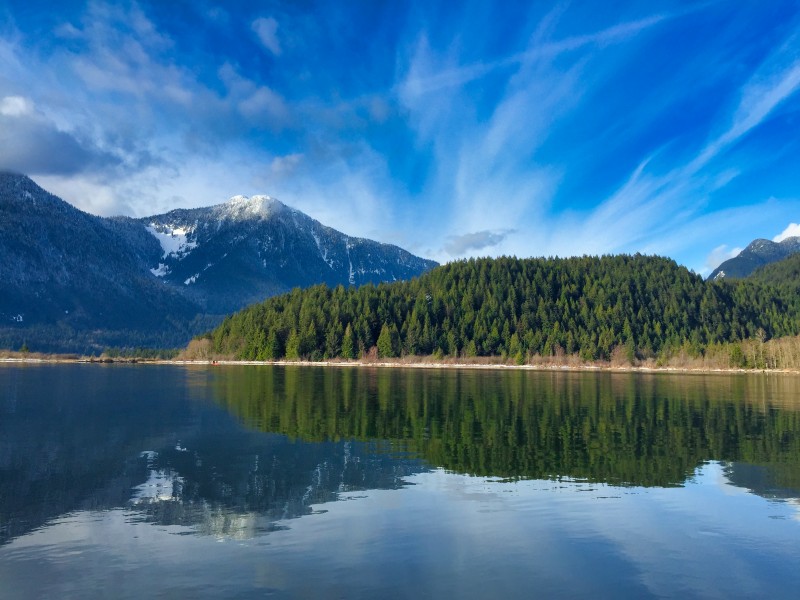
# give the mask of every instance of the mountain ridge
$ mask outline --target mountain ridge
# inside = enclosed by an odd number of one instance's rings
[[[723,262],[708,276],[708,280],[726,278],[740,278],[747,277],[760,267],[782,260],[793,254],[800,252],[800,237],[789,237],[777,242],[761,238],[754,240],[736,256]]]
[[[313,284],[354,285],[413,277],[437,265],[395,246],[348,236],[269,196],[234,196],[224,203],[209,207],[178,209],[144,218],[95,216],[82,211],[40,187],[28,177],[17,173],[0,172],[0,347],[17,348],[23,345],[48,351],[97,351],[107,345],[138,346],[177,346],[221,320],[224,315],[271,296]]]

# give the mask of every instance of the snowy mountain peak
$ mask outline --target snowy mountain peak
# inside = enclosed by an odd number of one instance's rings
[[[226,217],[234,220],[251,219],[255,218],[260,219],[267,218],[286,207],[280,201],[267,195],[256,195],[249,197],[242,195],[237,195],[229,199],[227,203],[219,206],[219,212],[221,217]]]
[[[761,238],[753,241],[741,252],[736,256],[725,261],[710,274],[709,279],[718,279],[723,277],[727,279],[747,277],[759,267],[784,259],[793,254],[800,252],[800,237],[789,237],[777,242]]]

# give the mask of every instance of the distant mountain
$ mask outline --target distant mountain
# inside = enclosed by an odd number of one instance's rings
[[[748,276],[759,267],[782,260],[791,255],[800,252],[800,237],[789,237],[780,242],[775,242],[765,239],[757,239],[752,242],[740,253],[735,257],[724,262],[709,275],[708,279],[729,278],[743,278]]]
[[[197,305],[175,289],[164,285],[152,276],[139,253],[132,251],[128,236],[119,235],[118,227],[112,222],[83,212],[43,190],[27,177],[0,172],[0,322],[5,328],[12,327],[25,342],[29,331],[36,338],[42,326],[58,326],[51,334],[55,342],[76,331],[106,330],[170,331],[176,321],[186,323],[198,313]]]
[[[149,259],[152,274],[177,287],[183,288],[187,295],[211,313],[230,313],[246,305],[292,289],[322,283],[335,287],[409,279],[434,267],[437,263],[417,257],[397,247],[343,234],[268,196],[236,196],[226,203],[207,208],[172,211],[166,214],[145,218],[138,221],[161,245],[162,255],[156,260]]]
[[[219,206],[175,211],[144,219],[96,217],[79,210],[39,187],[26,176],[0,172],[0,347],[16,349],[25,341],[32,351],[93,351],[108,346],[177,346],[219,322],[224,314],[290,289],[319,283],[351,285],[411,278],[437,265],[393,246],[344,235],[271,198],[262,195],[250,199],[239,196]]]

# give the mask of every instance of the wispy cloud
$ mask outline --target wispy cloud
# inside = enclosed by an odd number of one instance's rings
[[[281,46],[277,35],[278,23],[273,17],[266,18],[262,17],[253,21],[251,27],[258,37],[262,45],[274,55],[279,56],[282,52]]]
[[[705,265],[706,272],[709,273],[715,269],[721,264],[727,260],[735,257],[742,252],[743,248],[737,247],[731,248],[724,244],[714,248],[706,258]]]
[[[487,230],[469,233],[457,236],[450,236],[444,246],[444,250],[453,257],[458,257],[470,253],[496,246],[502,242],[509,234],[516,233],[516,230],[509,229],[496,231]]]
[[[583,252],[594,253],[638,250],[665,253],[674,253],[698,243],[699,239],[686,234],[695,220],[702,219],[706,226],[705,235],[708,239],[725,233],[727,219],[714,219],[712,215],[724,212],[708,208],[709,198],[730,183],[740,172],[722,159],[723,153],[765,122],[791,97],[800,89],[800,61],[796,58],[798,50],[797,38],[793,38],[767,57],[739,91],[738,100],[729,118],[721,117],[719,121],[729,123],[722,133],[712,138],[685,162],[678,160],[666,171],[660,171],[655,163],[664,164],[662,155],[657,162],[654,155],[643,161],[619,189],[580,219],[579,223],[569,219],[558,218],[552,229],[550,247],[557,253]],[[722,255],[724,247],[718,246],[707,259],[705,267]],[[741,219],[753,206],[745,205],[736,211]],[[670,150],[665,146],[660,154],[667,154]]]
[[[401,94],[417,96],[461,86],[485,77],[496,70],[516,68],[527,63],[545,60],[552,60],[560,55],[583,49],[589,46],[601,46],[623,41],[669,18],[667,15],[656,15],[642,19],[619,24],[593,33],[569,37],[563,39],[532,44],[527,50],[492,61],[474,63],[446,68],[432,73],[421,70],[412,72],[402,83]]]
[[[395,242],[443,260],[480,253],[526,256],[645,251],[671,254],[698,270],[709,269],[706,258],[782,229],[800,200],[800,191],[787,175],[800,149],[791,121],[800,87],[800,12],[789,2],[730,11],[725,3],[663,2],[655,15],[644,5],[602,7],[565,1],[554,6],[476,3],[453,12],[449,5],[378,3],[367,9],[318,6],[312,16],[296,3],[277,1],[266,14],[251,6],[233,12],[185,2],[166,12],[153,3],[106,3],[92,0],[81,8],[57,9],[48,18],[28,12],[3,22],[0,48],[0,166],[35,173],[55,191],[87,210],[142,214],[223,201],[232,194],[269,193],[346,232]]]
[[[565,174],[563,166],[551,162],[539,152],[559,124],[581,107],[585,93],[602,74],[592,70],[593,61],[605,46],[623,43],[670,18],[663,14],[617,24],[592,33],[550,40],[550,27],[535,24],[526,49],[491,62],[459,64],[451,49],[438,56],[424,35],[419,38],[404,77],[397,87],[399,98],[407,110],[421,142],[433,144],[437,176],[427,193],[447,200],[447,221],[450,231],[443,249],[449,256],[461,256],[476,250],[492,248],[493,253],[515,253],[523,255],[550,250],[553,237],[545,231],[530,231],[548,220],[555,194]],[[515,231],[523,223],[531,236],[490,237],[492,244],[471,246],[468,232]],[[501,88],[492,90],[492,107],[488,114],[482,105],[486,91],[476,91],[471,83],[491,75],[502,80]],[[560,16],[556,10],[546,20],[557,20]]]

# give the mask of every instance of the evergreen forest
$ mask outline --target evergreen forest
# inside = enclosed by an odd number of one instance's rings
[[[753,339],[761,341],[800,333],[800,310],[796,287],[782,282],[780,274],[730,281],[708,281],[667,258],[638,255],[594,257],[522,259],[504,257],[463,260],[438,267],[413,280],[350,288],[320,285],[274,297],[227,317],[219,327],[201,337],[209,340],[212,353],[247,360],[305,359],[314,361],[335,358],[353,359],[365,356],[388,358],[407,356],[464,357],[499,356],[523,363],[535,356],[575,355],[586,361],[603,360],[621,356],[630,361],[667,356],[682,350],[698,356],[711,347]]]

